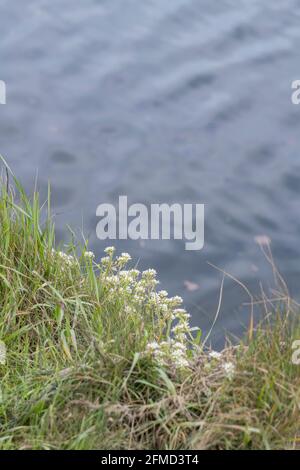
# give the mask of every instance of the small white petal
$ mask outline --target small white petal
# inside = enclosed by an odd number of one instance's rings
[[[5,365],[6,361],[6,352],[7,352],[5,343],[2,341],[0,341],[0,363],[1,365]]]

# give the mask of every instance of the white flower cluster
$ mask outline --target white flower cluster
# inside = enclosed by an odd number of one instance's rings
[[[176,323],[171,329],[171,337],[166,341],[148,343],[146,347],[146,354],[150,354],[160,365],[173,365],[177,368],[184,368],[189,366],[187,354],[188,348],[187,346],[188,338],[191,334],[190,326],[188,321],[190,316],[184,309],[176,309],[172,311],[172,305],[174,302],[178,303],[179,298],[167,298],[164,291],[163,297],[157,293],[158,297],[163,298],[166,303],[162,304],[165,308],[161,309],[166,312],[167,321],[169,318],[172,325],[174,320]],[[170,304],[171,306],[171,315],[167,315],[170,311]]]
[[[120,267],[122,267],[126,265],[131,259],[131,256],[127,253],[123,253],[118,257],[116,259],[117,265]]]
[[[71,255],[69,255],[61,251],[57,251],[53,249],[52,249],[51,253],[53,257],[56,257],[61,260],[66,267],[69,267],[73,266],[77,264],[77,261],[75,257]],[[64,270],[66,268],[63,266],[62,265],[62,270]]]
[[[148,270],[143,271],[142,276],[142,278],[147,279],[153,279],[155,278],[157,274],[156,270],[152,269],[148,269]]]
[[[189,363],[187,357],[187,345],[172,339],[167,340],[169,341],[163,341],[159,343],[154,341],[147,344],[145,354],[153,357],[158,364],[162,366],[166,366],[171,364],[178,368],[185,368],[189,366]]]
[[[112,266],[112,263],[115,269],[121,269],[131,260],[131,256],[127,253],[123,253],[119,256],[114,259],[113,258],[115,251],[114,247],[108,247],[104,250],[107,256],[101,258],[101,264],[103,268],[107,268]]]
[[[0,365],[5,365],[6,361],[6,356],[7,352],[5,343],[1,340],[0,341]]]
[[[101,277],[102,283],[113,296],[117,290],[119,295],[125,295],[130,294],[130,299],[128,296],[128,301],[129,301],[137,306],[145,303],[145,301],[150,302],[154,287],[156,286],[158,282],[155,278],[156,272],[153,270],[149,270],[141,272],[136,269],[132,269],[128,270],[124,269],[129,261],[131,260],[131,256],[127,253],[122,253],[120,256],[113,258],[115,251],[113,247],[109,247],[104,251],[108,256],[102,257],[100,266],[102,272]]]
[[[84,251],[84,256],[86,259],[90,259],[91,260],[95,259],[95,254],[91,251],[86,251],[85,253]]]
[[[229,380],[232,380],[235,374],[235,365],[231,362],[227,362],[222,365],[225,375]]]
[[[112,246],[105,249],[105,250],[106,257],[102,258],[100,266],[101,270],[100,279],[103,288],[108,295],[108,302],[113,302],[117,299],[119,304],[123,303],[123,314],[129,316],[141,315],[141,322],[150,321],[153,326],[153,339],[148,341],[143,354],[151,357],[160,364],[171,365],[182,368],[188,366],[188,339],[191,335],[188,313],[179,306],[183,303],[181,296],[169,297],[167,291],[163,290],[156,292],[157,282],[155,269],[149,269],[142,272],[136,269],[125,269],[126,264],[132,259],[128,253],[123,253],[115,258],[115,250]]]
[[[222,359],[222,353],[215,351],[211,351],[209,354],[209,356],[210,358],[218,360],[218,361]]]
[[[215,361],[217,361],[218,365],[229,380],[232,380],[235,374],[236,368],[235,364],[232,362],[224,362],[225,359],[223,354],[219,352],[215,351],[210,351],[208,355],[208,357]],[[204,367],[209,370],[210,370],[213,365],[213,361],[212,363],[207,362]]]
[[[106,247],[104,251],[108,256],[113,257],[113,256],[115,252],[115,247],[111,246],[107,247]]]

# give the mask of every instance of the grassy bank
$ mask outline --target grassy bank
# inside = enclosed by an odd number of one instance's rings
[[[70,245],[55,250],[54,228],[49,218],[42,224],[39,198],[36,193],[30,203],[19,186],[15,195],[2,184],[0,204],[0,449],[258,449],[297,448],[299,435],[300,367],[291,364],[293,337],[300,338],[297,317],[291,335],[289,321],[274,312],[271,320],[260,327],[249,341],[234,348],[229,346],[220,354],[203,351],[199,334],[190,331],[188,315],[181,307],[181,298],[168,298],[166,291],[159,291],[154,271],[139,272],[129,267],[132,263],[128,254],[116,255],[111,247],[103,255],[90,253],[85,245],[80,248]]]

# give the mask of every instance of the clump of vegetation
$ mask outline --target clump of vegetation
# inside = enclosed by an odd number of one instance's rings
[[[236,347],[228,346],[220,353],[205,350],[198,334],[190,328],[188,314],[181,307],[181,299],[158,290],[155,271],[149,270],[141,273],[136,269],[127,269],[131,258],[126,252],[117,257],[113,247],[108,247],[100,260],[84,245],[80,250],[72,243],[62,248],[55,249],[55,231],[49,215],[43,223],[38,193],[30,202],[16,180],[14,192],[2,183],[0,202],[0,449],[259,449],[296,448],[299,443],[300,368],[291,362],[293,338],[300,337],[299,323],[296,316],[293,330],[282,315],[259,327],[249,340]]]

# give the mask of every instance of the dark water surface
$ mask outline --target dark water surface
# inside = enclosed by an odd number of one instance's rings
[[[258,234],[271,237],[273,254],[293,293],[297,296],[300,277],[300,108],[291,104],[291,81],[300,78],[300,2],[296,0],[147,0],[0,0],[1,41],[0,46],[0,79],[7,83],[7,106],[0,106],[0,150],[28,190],[32,188],[37,169],[40,189],[45,194],[48,179],[52,182],[53,200],[59,238],[65,238],[64,225],[80,228],[82,223],[95,251],[100,255],[107,244],[96,240],[96,207],[103,202],[117,203],[119,194],[128,194],[129,202],[206,203],[206,247],[200,252],[186,252],[182,241],[144,242],[117,242],[118,250],[130,252],[142,267],[156,267],[163,288],[184,297],[186,307],[193,313],[193,322],[208,330],[217,307],[220,274],[206,263],[211,262],[245,282],[254,292],[258,292],[260,280],[270,282],[270,270],[254,240]],[[214,338],[219,341],[226,330],[238,334],[248,315],[248,308],[241,303],[247,299],[239,286],[228,278],[225,284],[223,303]]]

